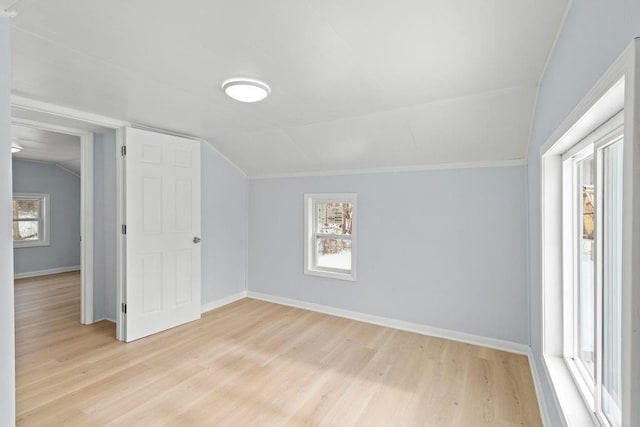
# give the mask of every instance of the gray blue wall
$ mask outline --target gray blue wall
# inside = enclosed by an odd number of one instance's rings
[[[13,193],[38,193],[50,195],[50,229],[49,233],[50,245],[46,246],[19,248],[14,249],[14,272],[18,274],[80,265],[80,177],[54,165],[13,159]]]
[[[10,18],[0,16],[0,426],[13,426],[15,422],[15,359],[13,272],[13,249],[11,219],[12,215],[11,205],[12,201],[11,175],[10,100]]]
[[[529,149],[528,176],[529,209],[530,275],[531,344],[538,371],[543,373],[541,354],[541,298],[540,229],[541,225],[540,208],[540,148],[595,83],[634,38],[640,36],[640,0],[574,0],[573,4],[552,55],[540,87]],[[546,400],[554,425],[562,425],[545,375],[540,375]]]
[[[249,290],[471,334],[524,344],[528,343],[528,307],[526,277],[526,169],[522,166],[383,174],[250,180],[249,229]],[[358,232],[357,281],[351,282],[303,275],[303,193],[358,193],[357,228]]]
[[[116,193],[116,135],[114,130],[101,134],[94,134],[94,316],[94,320],[107,319],[115,322],[116,314],[117,264],[116,266],[117,222]]]
[[[202,144],[201,165],[202,181],[202,303],[205,304],[246,290],[247,246],[248,182],[246,176],[232,165],[208,144]]]

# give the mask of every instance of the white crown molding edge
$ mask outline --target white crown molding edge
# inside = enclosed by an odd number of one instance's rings
[[[221,157],[245,177],[251,180],[256,179],[266,179],[317,176],[326,176],[410,172],[474,168],[486,168],[499,167],[522,166],[527,164],[526,152],[524,158],[508,160],[450,163],[374,168],[353,169],[330,171],[306,172],[300,172],[277,174],[251,175],[244,171],[241,167],[231,160],[210,142],[199,137],[174,131],[158,128],[140,123],[133,123],[98,114],[91,113],[42,101],[35,100],[25,96],[12,93],[11,98],[11,107],[50,114],[81,121],[104,127],[115,129],[127,126],[150,130],[197,140],[205,143],[210,147]]]
[[[75,266],[63,267],[41,270],[28,272],[18,273],[14,273],[14,279],[18,279],[36,277],[54,274],[64,273],[68,272],[79,271],[81,268],[79,264]]]
[[[18,161],[35,163],[48,165],[55,166],[77,177],[78,177],[82,176],[80,174],[65,167],[60,164],[53,161],[30,159],[29,159],[18,157],[14,157],[13,160],[17,160]]]
[[[380,168],[369,168],[311,172],[299,172],[279,174],[251,175],[247,176],[251,180],[274,179],[290,178],[353,175],[371,174],[394,173],[433,171],[463,169],[498,168],[501,167],[514,167],[527,165],[527,158],[496,161],[465,162],[459,163],[447,163],[428,165],[421,165],[403,166]]]
[[[53,165],[79,178],[81,177],[80,173],[78,173],[58,163],[55,163],[54,161]]]

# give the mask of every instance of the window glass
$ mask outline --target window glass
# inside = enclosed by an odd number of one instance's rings
[[[48,206],[48,195],[34,194],[14,194],[12,202],[12,230],[14,247],[28,247],[48,245],[47,217],[49,213]]]
[[[355,222],[357,199],[357,194],[351,193],[341,193],[337,194],[322,193],[318,194],[305,194],[305,222],[304,273],[306,274],[352,281],[356,281],[356,231]]]
[[[14,227],[13,231],[14,241],[35,241],[39,240],[39,225],[38,221],[14,221]]]
[[[39,218],[40,214],[40,199],[13,199],[13,219],[35,219]]]
[[[578,350],[576,355],[590,376],[594,378],[595,304],[595,214],[594,171],[594,160],[592,155],[576,163],[578,202],[577,217],[578,231],[577,252],[578,256],[577,263],[577,297],[578,301],[577,320],[577,342]]]
[[[347,203],[317,202],[317,232],[324,234],[350,235],[352,230],[352,203]]]
[[[321,267],[342,270],[351,270],[351,261],[352,263],[351,249],[352,241],[347,239],[317,238],[316,266]]]
[[[40,226],[41,199],[25,199],[19,198],[13,200],[13,241],[37,241],[41,239]]]

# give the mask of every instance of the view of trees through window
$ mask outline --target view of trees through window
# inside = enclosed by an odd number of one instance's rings
[[[40,239],[39,233],[40,205],[41,201],[38,199],[13,199],[13,241],[31,241]]]
[[[346,270],[351,270],[351,249],[352,245],[351,238],[353,224],[352,217],[352,203],[317,202],[317,266]]]

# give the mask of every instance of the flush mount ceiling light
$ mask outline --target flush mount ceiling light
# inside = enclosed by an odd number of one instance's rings
[[[271,91],[270,87],[264,82],[248,78],[233,78],[223,81],[222,88],[228,96],[238,101],[249,103],[261,101],[269,95]]]
[[[12,153],[16,153],[21,151],[23,148],[23,147],[14,142],[13,142],[11,147]]]

